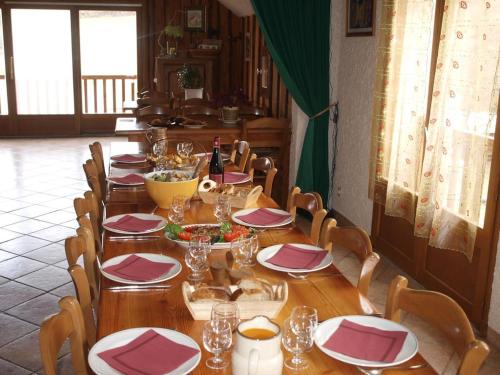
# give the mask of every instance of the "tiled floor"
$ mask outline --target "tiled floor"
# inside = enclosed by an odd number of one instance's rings
[[[0,375],[16,375],[42,373],[38,345],[38,332],[40,323],[44,317],[57,311],[57,301],[62,296],[73,294],[73,288],[66,270],[67,265],[63,245],[65,238],[74,234],[75,223],[72,200],[87,189],[81,165],[89,156],[88,144],[96,138],[64,139],[0,140],[0,256]],[[407,315],[403,321],[419,336],[421,351],[439,373],[452,374],[456,368],[457,359],[452,354],[451,348],[442,337],[437,336],[427,325]],[[403,273],[386,259],[382,259],[374,277],[369,297],[383,312],[389,282],[395,275]],[[357,280],[359,265],[354,257],[338,249],[334,254],[336,264],[354,284]],[[494,348],[481,371],[481,375],[500,374],[500,353]],[[68,347],[64,347],[60,362],[60,374],[71,374]],[[115,138],[100,139],[106,153],[108,142],[122,140]],[[415,281],[411,281],[412,286],[419,286]]]

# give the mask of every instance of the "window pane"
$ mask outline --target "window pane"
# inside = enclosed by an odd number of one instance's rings
[[[79,11],[80,19],[80,38],[82,85],[82,103],[83,113],[110,113],[123,112],[122,106],[124,100],[134,100],[137,89],[137,44],[136,11],[90,11]]]
[[[4,46],[3,29],[3,16],[0,8],[0,115],[8,115],[7,89],[6,84],[6,79],[5,56]]]
[[[70,10],[12,9],[12,25],[17,107],[18,114],[74,114],[71,30]]]

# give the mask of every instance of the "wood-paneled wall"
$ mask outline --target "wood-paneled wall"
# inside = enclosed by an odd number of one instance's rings
[[[206,10],[206,32],[196,32],[184,30],[184,34],[178,45],[180,53],[184,53],[190,48],[195,48],[202,40],[207,38],[209,32],[216,33],[218,39],[222,40],[222,48],[215,65],[214,80],[217,84],[218,90],[212,94],[227,93],[243,87],[243,67],[244,19],[234,15],[216,0],[149,0],[148,5],[149,25],[148,40],[150,61],[147,74],[150,87],[153,87],[154,63],[154,57],[159,55],[159,47],[157,43],[157,37],[168,22],[184,27],[185,17],[184,10],[190,6],[204,6]]]
[[[243,86],[247,95],[255,105],[268,109],[268,114],[273,117],[280,117],[291,118],[291,96],[286,88],[268,51],[261,31],[255,16],[245,17],[244,26],[244,33],[250,36],[245,38],[246,42],[251,41],[245,56],[245,50],[243,54],[244,64],[244,82]],[[267,76],[267,88],[263,88],[262,81],[265,74],[266,64],[268,69]],[[243,45],[246,50],[247,46]],[[264,63],[267,59],[267,64]]]

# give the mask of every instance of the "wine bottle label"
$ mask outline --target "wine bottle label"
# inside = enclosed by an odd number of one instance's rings
[[[223,182],[223,175],[221,174],[209,174],[209,179],[216,182],[218,184],[222,184]]]

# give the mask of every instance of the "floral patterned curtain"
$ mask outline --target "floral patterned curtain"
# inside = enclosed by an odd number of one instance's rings
[[[477,228],[483,227],[496,121],[500,82],[499,70],[500,52],[500,1],[464,1],[450,0],[445,3],[439,46],[423,165],[415,223],[415,232],[417,236],[429,237],[430,246],[460,251],[472,259]]]
[[[377,202],[385,205],[385,213],[392,216],[403,217],[413,224],[415,216],[416,194],[418,190],[428,98],[430,63],[434,22],[434,12],[435,0],[394,0],[384,2],[378,44],[377,72],[372,131],[372,155],[370,196]],[[387,181],[387,194],[383,194]]]

